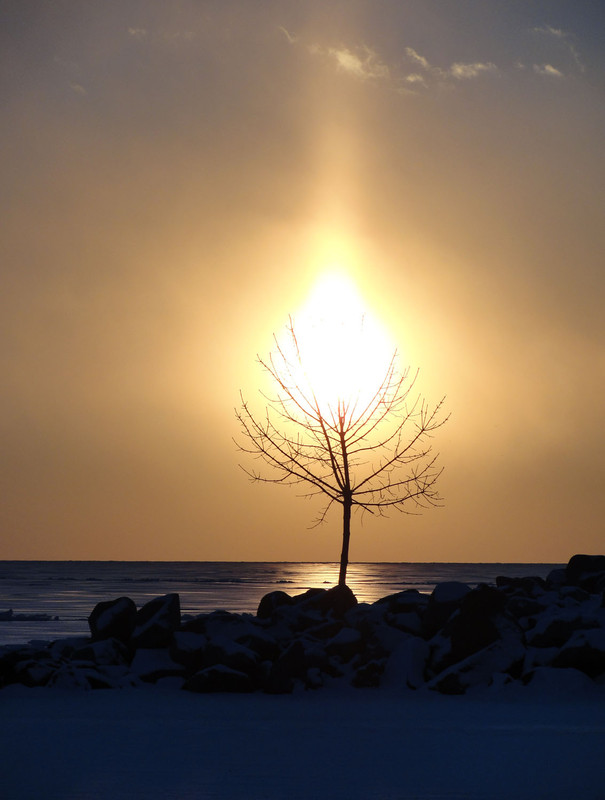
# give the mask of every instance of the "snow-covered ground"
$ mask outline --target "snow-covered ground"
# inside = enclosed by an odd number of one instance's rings
[[[286,695],[199,695],[159,685],[124,690],[68,691],[8,686],[0,692],[0,796],[5,800],[75,800],[108,799],[183,800],[242,797],[248,800],[412,800],[538,800],[603,800],[605,796],[605,687],[596,685],[574,671],[558,670],[557,685],[508,686],[459,697],[396,689],[357,690],[337,686]]]

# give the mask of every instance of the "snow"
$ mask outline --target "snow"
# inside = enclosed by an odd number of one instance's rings
[[[605,688],[560,669],[561,682],[537,681],[527,687],[510,685],[456,697],[439,695],[425,690],[357,689],[335,685],[289,695],[201,695],[162,688],[162,684],[120,690],[68,691],[8,686],[0,692],[0,795],[7,800],[88,800],[137,798],[171,800],[238,798],[249,800],[462,800],[571,800],[603,800],[603,756],[605,749]]]

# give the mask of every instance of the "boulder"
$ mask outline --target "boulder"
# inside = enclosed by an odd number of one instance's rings
[[[113,638],[125,643],[129,640],[134,630],[137,620],[137,610],[134,601],[128,597],[120,597],[114,600],[101,602],[97,604],[88,618],[91,635],[94,640],[99,640]]]
[[[418,689],[425,683],[425,668],[429,657],[430,649],[429,644],[423,639],[419,637],[407,637],[398,644],[387,660],[382,683],[385,687],[399,689],[405,688]]]
[[[148,602],[137,612],[136,625],[131,637],[131,644],[136,648],[157,648],[166,647],[171,644],[174,632],[180,628],[180,600],[179,595],[175,593],[156,598]]]
[[[268,619],[272,617],[276,609],[285,605],[291,605],[293,601],[292,597],[285,592],[277,590],[264,595],[259,604],[257,611],[257,617],[260,619]]]
[[[445,694],[463,694],[473,688],[490,686],[495,682],[498,686],[504,682],[501,677],[503,673],[507,675],[516,677],[520,673],[525,651],[520,639],[512,638],[494,642],[484,649],[474,653],[464,660],[454,664],[436,676],[428,683],[427,687]]]
[[[353,628],[347,627],[343,627],[333,638],[326,642],[325,648],[328,656],[335,656],[346,662],[351,660],[354,656],[359,654],[363,647],[363,640],[359,631]]]
[[[185,677],[185,670],[183,666],[172,659],[168,650],[164,648],[139,648],[136,652],[130,667],[131,674],[146,683],[154,683],[163,678],[170,677]]]
[[[208,639],[204,634],[187,631],[176,631],[173,636],[173,641],[169,650],[171,658],[177,663],[182,665],[186,668],[188,672],[194,673],[200,670],[204,667],[204,658],[208,643]]]
[[[573,698],[576,694],[583,695],[595,685],[586,674],[574,668],[561,668],[539,667],[524,678],[524,685],[531,685],[533,695],[537,692],[550,696]]]
[[[596,628],[588,630],[580,630],[575,632],[561,649],[552,662],[553,667],[566,668],[576,668],[593,679],[605,674],[605,628]]]
[[[273,664],[264,687],[265,692],[273,694],[280,694],[293,692],[295,679],[304,679],[306,675],[307,665],[307,660],[304,646],[300,640],[295,640],[280,656]]]
[[[351,589],[345,585],[338,585],[331,588],[318,597],[318,604],[320,611],[324,614],[331,614],[338,619],[342,619],[349,610],[357,605],[358,601]]]
[[[118,639],[113,638],[94,641],[72,651],[70,658],[73,661],[84,661],[91,662],[96,665],[104,666],[109,665],[124,665],[130,663],[130,653],[127,647]]]
[[[496,587],[506,592],[513,592],[530,597],[538,597],[548,588],[545,580],[538,576],[511,577],[505,576],[496,576]]]
[[[566,579],[567,583],[580,587],[591,593],[602,592],[605,588],[605,555],[597,555],[575,554],[569,561],[566,567]]]
[[[254,651],[225,637],[217,637],[209,642],[205,652],[205,663],[209,666],[213,666],[217,664],[221,664],[239,672],[252,675],[256,672],[260,660],[258,656]]]
[[[585,617],[576,609],[555,608],[539,617],[534,627],[526,633],[526,641],[530,646],[547,648],[562,647],[576,631],[599,627],[597,620]]]
[[[428,595],[422,594],[417,589],[409,589],[386,596],[374,602],[374,606],[386,606],[388,611],[393,614],[413,612],[420,613],[425,609],[429,601]]]
[[[423,634],[427,639],[432,637],[435,633],[439,631],[459,606],[464,596],[470,592],[471,588],[466,584],[454,581],[440,583],[436,586],[430,596],[423,618]]]
[[[351,680],[351,684],[356,688],[374,688],[379,687],[385,667],[386,659],[373,660],[366,663],[357,668]]]

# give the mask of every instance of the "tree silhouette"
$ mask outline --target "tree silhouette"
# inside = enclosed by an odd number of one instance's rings
[[[320,388],[310,385],[292,320],[289,321],[287,347],[281,346],[275,337],[275,348],[267,360],[258,357],[258,361],[271,378],[276,392],[274,397],[263,395],[266,405],[263,417],[255,415],[241,393],[241,406],[235,413],[241,427],[243,442],[236,442],[240,450],[264,462],[270,469],[267,474],[241,465],[252,480],[285,485],[302,484],[309,488],[303,496],[325,495],[326,501],[315,523],[321,524],[334,503],[342,506],[342,547],[338,585],[346,585],[352,510],[385,516],[392,509],[406,513],[415,513],[427,507],[441,505],[436,483],[441,472],[429,441],[433,432],[448,420],[442,416],[443,399],[431,410],[422,396],[411,397],[418,372],[410,378],[409,369],[399,372],[397,368],[397,351],[393,354],[380,384],[362,400],[362,395],[330,401],[321,398]]]

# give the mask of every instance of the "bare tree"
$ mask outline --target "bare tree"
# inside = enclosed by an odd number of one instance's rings
[[[290,319],[288,348],[282,347],[275,338],[275,349],[266,361],[259,357],[259,362],[269,375],[276,390],[275,397],[264,396],[266,407],[262,417],[255,415],[241,394],[241,407],[235,412],[241,426],[243,441],[236,443],[241,451],[257,458],[271,469],[266,473],[241,466],[252,480],[280,484],[305,484],[309,490],[303,496],[324,495],[326,500],[315,524],[321,524],[334,503],[342,506],[342,549],[340,561],[339,585],[346,585],[352,510],[385,516],[391,508],[404,513],[418,512],[427,507],[441,505],[436,483],[442,471],[437,465],[429,440],[433,432],[448,420],[442,414],[443,400],[431,409],[421,396],[411,397],[418,373],[410,378],[408,369],[398,373],[396,350],[380,383],[363,401],[361,395],[328,403],[320,398],[319,387],[309,386],[293,323]]]

